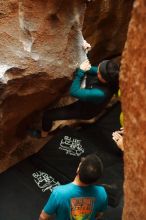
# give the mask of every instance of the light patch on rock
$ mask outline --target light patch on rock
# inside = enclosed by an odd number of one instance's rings
[[[12,65],[2,64],[0,64],[0,81],[4,82],[2,83],[7,83],[8,79],[8,78],[9,77],[5,76],[5,72],[9,69],[13,67]]]
[[[20,2],[19,5],[19,21],[20,27],[22,30],[22,36],[21,41],[23,45],[25,51],[30,52],[31,52],[33,42],[30,32],[27,27],[28,26],[29,28],[29,25],[26,25],[26,22],[24,18],[24,14],[22,4],[22,2]]]
[[[40,58],[39,54],[35,53],[31,53],[31,58],[35,60],[36,61],[38,61]]]
[[[32,41],[28,39],[24,41],[22,41],[23,45],[25,51],[30,52],[31,52],[32,45]]]
[[[80,47],[79,54],[79,58],[78,63],[80,64],[86,60],[87,59],[87,55],[84,50],[82,46],[84,41],[84,39],[81,31],[80,31],[76,34],[78,34],[77,37],[78,41],[77,41],[79,49]]]

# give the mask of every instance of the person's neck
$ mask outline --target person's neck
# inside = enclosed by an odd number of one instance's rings
[[[89,184],[86,184],[80,181],[79,176],[77,175],[74,180],[73,183],[74,184],[80,186],[89,186]]]

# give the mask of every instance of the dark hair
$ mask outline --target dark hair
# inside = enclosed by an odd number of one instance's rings
[[[113,88],[113,90],[117,90],[119,86],[119,65],[116,63],[110,60],[105,60],[101,62],[99,66],[99,72],[100,72],[102,77],[109,85],[109,86]]]
[[[86,156],[84,160],[82,161],[84,162],[81,162],[78,173],[80,181],[86,184],[92,184],[96,182],[101,176],[103,171],[103,165],[101,159],[95,154],[91,154],[87,156]]]

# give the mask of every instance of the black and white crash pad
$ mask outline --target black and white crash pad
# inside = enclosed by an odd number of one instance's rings
[[[0,220],[34,220],[38,219],[39,215],[53,188],[58,185],[67,183],[73,180],[76,173],[76,170],[81,158],[91,153],[96,153],[102,160],[104,164],[104,173],[102,177],[99,181],[99,184],[104,186],[107,191],[109,200],[109,208],[105,216],[105,220],[121,220],[122,206],[123,206],[122,199],[123,192],[122,188],[123,182],[123,166],[122,153],[116,146],[111,137],[112,132],[120,128],[119,120],[120,110],[120,105],[118,103],[112,107],[95,123],[91,125],[88,125],[79,130],[74,129],[69,127],[65,127],[59,131],[57,135],[52,139],[36,154],[19,163],[0,175]]]

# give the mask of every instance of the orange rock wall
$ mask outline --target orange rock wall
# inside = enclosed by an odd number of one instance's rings
[[[146,58],[145,60],[146,54],[146,0],[136,0],[134,4],[131,22],[129,26],[128,37],[123,55],[122,65],[121,72],[121,88],[124,117],[125,137],[124,143],[125,147],[125,182],[124,186],[125,196],[125,200],[123,218],[125,220],[139,220],[146,219],[146,153]]]

